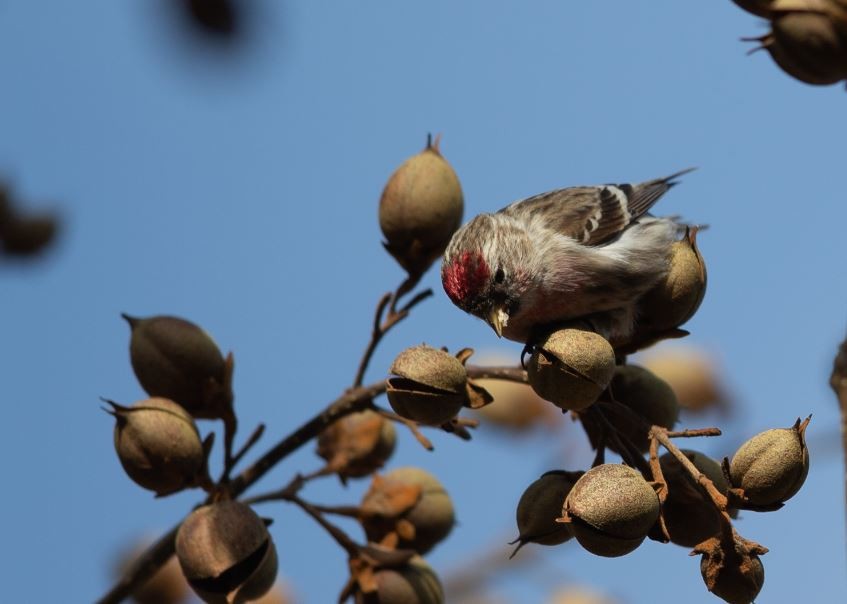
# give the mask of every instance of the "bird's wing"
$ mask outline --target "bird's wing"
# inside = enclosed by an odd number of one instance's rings
[[[651,208],[666,191],[676,184],[675,178],[692,170],[688,169],[667,177],[636,184],[625,184],[564,188],[544,193],[516,202],[500,211],[519,220],[537,219],[543,221],[545,225],[586,245],[600,245],[612,239]]]

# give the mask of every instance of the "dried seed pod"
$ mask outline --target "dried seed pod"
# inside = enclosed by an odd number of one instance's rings
[[[610,392],[616,401],[622,404],[631,411],[615,406],[607,406],[603,411],[609,423],[643,453],[649,451],[648,430],[651,425],[657,425],[670,429],[675,425],[678,417],[679,407],[675,394],[668,384],[643,367],[635,365],[616,366],[610,385]],[[599,434],[593,424],[585,423],[586,430],[592,443],[595,447],[599,445]],[[607,442],[605,446],[619,453],[613,442]],[[633,418],[633,413],[644,421],[640,423]]]
[[[524,545],[530,542],[546,545],[557,545],[565,542],[573,536],[569,524],[556,522],[561,514],[565,501],[574,484],[582,474],[581,472],[551,471],[544,474],[527,488],[521,496],[517,507],[516,518],[519,534],[516,540],[518,544],[515,553]]]
[[[356,591],[355,600],[356,604],[362,604],[373,602],[380,604],[443,604],[445,600],[442,586],[435,571],[419,556],[414,556],[404,564],[392,567],[384,567],[377,569],[373,576],[376,584],[376,597],[371,599],[360,591]]]
[[[393,453],[396,443],[396,431],[392,422],[373,411],[368,410],[349,415],[335,422],[325,429],[318,437],[317,450],[318,455],[327,461],[328,468],[337,473],[342,479],[364,477],[381,468]]]
[[[404,162],[390,177],[382,194],[379,207],[379,221],[385,240],[384,247],[411,276],[420,276],[443,253],[453,234],[460,226],[463,214],[463,197],[460,183],[453,169],[440,153],[437,138],[433,145],[429,140],[425,150]]]
[[[467,401],[467,373],[461,361],[449,353],[424,345],[409,348],[400,353],[391,366],[390,372],[396,376],[387,380],[387,397],[392,408],[400,415],[411,420],[430,425],[440,425],[451,420]]]
[[[776,0],[773,5],[775,11],[772,21],[772,33],[761,38],[762,45],[770,54],[780,68],[793,77],[808,84],[819,85],[828,85],[847,78],[847,21],[843,13],[839,16],[828,13],[823,5],[818,9],[806,10],[806,4],[792,1]]]
[[[754,542],[746,540],[734,533],[732,540],[713,538],[699,545],[693,550],[691,555],[701,553],[701,574],[708,590],[730,604],[752,604],[764,584],[764,568],[759,556],[767,553],[767,549]]]
[[[669,331],[682,325],[692,317],[700,306],[706,291],[707,277],[705,264],[697,246],[696,239],[698,231],[697,227],[689,227],[684,238],[672,244],[668,261],[669,270],[664,280],[659,283],[644,296],[639,303],[638,332],[659,333]]]
[[[369,490],[361,502],[361,522],[369,540],[382,543],[386,538],[396,542],[397,548],[414,550],[421,554],[426,553],[449,534],[455,522],[453,505],[442,484],[431,474],[419,468],[411,467],[401,467],[382,475],[375,476]]]
[[[771,6],[774,2],[774,0],[733,0],[733,2],[746,11],[752,14],[762,17],[769,17],[771,14]]]
[[[658,519],[660,508],[659,499],[654,489],[645,480],[639,472],[630,467],[618,464],[603,464],[590,469],[576,482],[567,497],[563,511],[563,521],[569,523],[577,540],[586,550],[599,556],[612,557],[622,556],[636,549],[642,542]]]
[[[205,454],[196,425],[190,415],[180,406],[172,401],[162,398],[150,398],[136,403],[130,407],[125,407],[109,401],[116,421],[114,436],[115,449],[126,473],[137,484],[162,496],[196,485],[203,476],[205,465]]]
[[[277,559],[275,546],[263,520],[248,505],[235,501],[221,501],[197,509],[189,515],[180,527],[176,537],[176,554],[183,572],[192,588],[205,602],[224,603],[228,604],[245,602],[259,598],[273,586],[277,572]]]
[[[660,463],[663,475],[668,488],[667,498],[661,507],[670,542],[686,547],[692,547],[719,533],[721,528],[721,516],[713,502],[705,497],[700,487],[694,484],[693,479],[678,460],[670,452],[660,456]],[[719,492],[726,495],[729,485],[718,462],[701,453],[690,450],[682,450],[683,454],[689,459],[700,472],[710,479]]]
[[[783,503],[797,493],[805,481],[809,468],[809,456],[804,434],[810,418],[802,422],[798,419],[790,429],[771,429],[756,435],[744,443],[733,456],[729,469],[732,486],[743,490],[743,494],[751,504],[758,506],[770,506]]]
[[[583,410],[593,404],[609,384],[615,369],[615,355],[611,344],[600,335],[590,331],[573,328],[566,328],[551,333],[537,346],[531,357],[527,370],[529,384],[538,395],[563,409],[578,411]]]
[[[179,403],[195,418],[215,419],[227,417],[232,411],[231,360],[225,360],[218,347],[209,334],[193,323],[180,318],[168,316],[157,316],[145,319],[134,318],[124,314],[124,318],[129,323],[131,330],[130,352],[132,367],[142,387],[151,396],[166,397]]]

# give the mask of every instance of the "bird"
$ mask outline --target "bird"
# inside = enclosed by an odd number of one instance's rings
[[[674,217],[654,217],[647,212],[683,176],[696,168],[689,168],[667,176],[635,184],[613,184],[562,188],[519,200],[494,213],[479,214],[456,231],[445,250],[441,269],[442,285],[449,299],[459,308],[487,322],[499,337],[527,344],[555,326],[578,320],[587,322],[590,328],[614,343],[628,340],[637,320],[639,299],[667,275],[671,246],[687,228]]]

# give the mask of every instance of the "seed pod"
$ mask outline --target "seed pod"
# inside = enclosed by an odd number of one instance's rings
[[[369,490],[365,495],[360,506],[362,524],[369,540],[380,543],[388,538],[396,541],[396,546],[401,549],[411,549],[421,554],[426,553],[449,534],[455,522],[453,506],[449,496],[440,482],[431,474],[421,469],[412,467],[401,467],[381,476],[375,476]]]
[[[715,359],[708,351],[691,345],[674,345],[643,359],[644,367],[666,382],[674,392],[680,407],[695,412],[703,411],[714,408],[729,413],[732,401],[723,382]]]
[[[273,586],[277,572],[277,559],[275,547],[264,522],[248,505],[235,501],[222,501],[199,508],[191,513],[180,527],[176,537],[176,553],[184,574],[192,588],[205,602],[230,604],[245,602],[259,598]]]
[[[565,542],[573,536],[569,524],[556,522],[562,511],[565,499],[582,473],[561,471],[551,471],[544,474],[524,491],[517,506],[516,517],[519,535],[515,542],[519,544],[512,556],[524,545],[530,542],[546,545],[557,545]]]
[[[629,553],[638,547],[658,519],[660,506],[657,494],[637,470],[620,464],[604,464],[590,469],[575,483],[565,502],[562,521],[569,523],[578,542],[590,552],[600,556],[615,557]]]
[[[733,540],[713,538],[699,545],[692,551],[692,555],[701,554],[701,574],[708,590],[730,604],[751,604],[763,586],[764,578],[764,568],[759,557],[769,550],[754,542],[748,541],[733,533]]]
[[[533,352],[527,370],[529,384],[538,395],[565,410],[581,411],[593,404],[609,384],[615,369],[615,355],[611,345],[600,335],[590,331],[572,328],[565,328],[549,334]]]
[[[646,294],[639,303],[638,331],[657,333],[668,331],[678,327],[686,322],[695,314],[705,295],[707,280],[705,264],[696,243],[698,228],[688,227],[685,238],[672,244],[669,256],[669,269],[665,278]]]
[[[356,604],[362,604],[373,602],[380,604],[443,604],[445,600],[442,587],[437,575],[429,565],[419,556],[415,556],[401,566],[380,568],[373,574],[376,585],[376,597],[370,599],[360,591],[356,591],[355,600]]]
[[[819,85],[828,85],[847,78],[847,20],[842,8],[840,16],[829,14],[823,9],[831,7],[821,5],[820,9],[807,9],[807,4],[789,0],[777,0],[772,4],[775,11],[772,21],[772,33],[761,38],[762,45],[771,55],[780,68],[793,77],[808,84]]]
[[[156,492],[158,496],[164,496],[195,485],[202,477],[205,466],[205,455],[198,431],[191,416],[180,406],[172,401],[162,398],[152,398],[137,402],[132,407],[126,407],[107,401],[113,408],[112,414],[116,420],[114,435],[115,448],[124,470],[131,479],[144,488]]]
[[[155,572],[152,577],[147,580],[134,590],[131,597],[136,604],[185,604],[190,594],[190,589],[175,557],[171,557],[168,561]],[[126,573],[144,552],[151,543],[143,542],[121,556],[115,569],[115,578],[118,579]]]
[[[752,14],[762,17],[767,17],[771,16],[771,6],[774,2],[774,0],[733,0],[733,2],[743,9]]]
[[[610,385],[610,391],[615,400],[627,407],[636,415],[643,419],[643,424],[635,421],[631,413],[616,406],[611,406],[603,410],[604,414],[612,426],[623,435],[643,453],[649,450],[648,432],[650,425],[657,425],[670,429],[676,424],[679,408],[675,394],[668,384],[644,368],[636,365],[616,366]],[[593,445],[597,446],[599,442],[599,435],[591,423],[586,423],[586,430]],[[607,447],[619,453],[614,443],[608,442]]]
[[[467,373],[461,361],[448,353],[425,345],[405,349],[395,360],[390,370],[396,377],[387,379],[387,394],[391,407],[400,415],[408,419],[429,425],[440,425],[451,420],[467,401]]]
[[[668,488],[667,498],[661,507],[667,531],[671,542],[686,547],[692,547],[719,533],[721,526],[721,518],[720,513],[711,501],[706,498],[699,487],[694,484],[693,479],[678,460],[670,452],[660,456],[660,463],[663,475]],[[682,450],[683,454],[689,459],[700,472],[710,479],[719,492],[726,495],[729,487],[718,462],[701,453],[690,450]]]
[[[459,181],[453,169],[440,153],[437,138],[434,144],[429,140],[425,150],[404,162],[390,177],[382,194],[379,207],[379,221],[385,240],[384,247],[411,276],[420,276],[443,253],[453,234],[460,226],[463,214],[463,196]]]
[[[155,316],[144,320],[124,315],[131,328],[130,355],[133,369],[142,387],[151,396],[166,397],[179,403],[195,418],[213,419],[226,417],[230,414],[233,397],[231,387],[231,360],[225,360],[216,344],[206,332],[196,325],[181,318],[166,316]]]
[[[396,443],[396,431],[392,422],[373,411],[365,411],[349,415],[333,423],[318,436],[317,454],[327,461],[328,468],[337,473],[342,479],[351,478],[358,478],[369,475],[383,466],[393,453]]]
[[[805,481],[809,468],[809,456],[804,434],[810,418],[801,423],[799,419],[790,429],[772,429],[758,434],[744,443],[734,455],[730,464],[730,478],[732,486],[743,490],[744,495],[751,504],[758,506],[770,506],[783,503],[797,493]]]

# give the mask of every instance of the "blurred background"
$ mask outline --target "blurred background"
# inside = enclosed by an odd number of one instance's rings
[[[843,225],[847,220],[843,191],[846,94],[841,86],[814,88],[788,78],[764,52],[748,56],[740,37],[765,33],[764,23],[725,0],[707,3],[675,0],[511,3],[499,0],[431,1],[426,3],[244,0],[222,8],[184,1],[85,2],[3,0],[0,11],[0,179],[22,212],[53,214],[59,223],[54,244],[35,257],[0,256],[0,392],[4,428],[0,448],[6,474],[0,524],[6,550],[3,598],[11,602],[92,602],[109,588],[119,552],[170,527],[201,497],[196,491],[157,500],[126,478],[113,451],[113,419],[101,411],[100,395],[127,403],[144,397],[128,363],[128,330],[119,313],[181,315],[204,326],[236,358],[235,389],[242,438],[261,420],[268,428],[253,457],[314,414],[351,384],[379,296],[398,285],[405,274],[382,249],[376,209],[383,184],[400,162],[424,148],[427,132],[442,132],[441,150],[460,176],[468,218],[529,195],[563,186],[646,180],[697,165],[657,208],[710,227],[698,239],[709,270],[709,291],[684,343],[714,368],[721,402],[683,416],[683,427],[721,426],[725,436],[687,445],[723,457],[754,433],[815,414],[808,433],[812,464],[805,487],[779,513],[744,513],[736,526],[744,536],[768,546],[762,602],[797,602],[810,596],[821,602],[846,601],[843,466],[839,454],[837,403],[827,384],[834,354],[847,326]],[[601,559],[570,543],[554,549],[530,545],[507,564],[505,543],[515,537],[514,510],[523,489],[546,470],[587,468],[593,458],[581,430],[565,417],[541,413],[541,420],[519,433],[484,419],[471,442],[429,431],[436,450],[429,454],[403,429],[390,467],[420,465],[438,476],[454,499],[459,525],[427,558],[453,589],[450,602],[553,603],[556,592],[585,589],[612,603],[718,602],[702,585],[698,560],[681,547],[647,541],[630,556]],[[286,586],[300,604],[334,602],[346,578],[346,556],[318,526],[292,505],[266,504]],[[432,269],[423,282],[437,293],[383,341],[365,382],[381,380],[398,351],[421,342],[517,361],[521,346],[497,340],[489,327],[452,307]],[[321,465],[310,444],[279,466],[250,493],[269,490]],[[302,496],[321,503],[357,503],[368,481],[309,483]],[[680,342],[643,354],[678,358]],[[461,591],[455,585],[472,582],[487,571],[476,589]],[[358,540],[357,526],[343,525]]]

